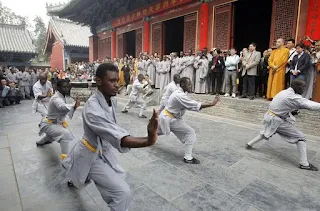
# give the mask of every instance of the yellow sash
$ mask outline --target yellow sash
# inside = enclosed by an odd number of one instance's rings
[[[165,109],[163,111],[165,115],[166,115],[171,118],[175,118],[170,112]]]
[[[64,128],[68,128],[68,124],[65,120],[62,124],[62,125]],[[45,118],[45,120],[47,123],[54,124],[52,120]]]
[[[274,116],[279,117],[281,117],[273,112],[274,111],[269,110],[268,109],[268,113]]]
[[[96,152],[96,148],[95,148],[88,143],[86,139],[83,138],[82,141],[83,144],[91,151],[95,153]]]

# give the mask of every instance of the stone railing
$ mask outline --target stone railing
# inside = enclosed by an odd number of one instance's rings
[[[81,98],[79,99],[83,102],[86,102],[91,95],[93,94],[96,89],[96,83],[94,82],[71,82],[71,87],[70,96],[75,99],[76,97]]]

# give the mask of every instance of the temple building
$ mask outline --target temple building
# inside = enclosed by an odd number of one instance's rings
[[[50,64],[51,68],[61,70],[65,69],[69,64],[77,62],[89,62],[89,38],[92,34],[90,32],[90,28],[86,26],[82,26],[78,24],[74,23],[69,20],[61,19],[52,16],[48,25],[46,44],[44,50],[44,52],[49,54]]]
[[[0,24],[0,65],[12,66],[19,67],[23,67],[30,66],[31,61],[30,60],[36,56],[35,46],[33,44],[32,39],[28,30],[27,30],[25,25],[18,25]]]
[[[256,42],[258,50],[262,51],[270,47],[274,47],[276,39],[281,37],[285,39],[291,38],[299,40],[306,34],[308,24],[315,28],[314,23],[320,16],[311,15],[319,12],[319,0],[201,0],[99,0],[95,1],[87,0],[71,0],[68,4],[56,6],[47,6],[49,14],[74,21],[89,26],[91,30],[89,57],[91,62],[108,56],[112,58],[117,57],[122,57],[126,54],[136,56],[141,52],[165,54],[175,51],[186,51],[190,49],[197,51],[205,47],[212,48],[229,49],[233,47],[240,49],[247,47],[252,42]],[[318,10],[313,10],[316,5]],[[310,34],[315,30],[309,30]]]

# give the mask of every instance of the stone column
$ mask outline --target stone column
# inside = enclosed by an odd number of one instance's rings
[[[93,36],[89,37],[89,61],[92,62],[96,61],[98,58],[98,36],[96,35],[91,35]]]
[[[111,43],[111,50],[112,48],[111,55],[111,59],[116,58],[117,56],[116,52],[117,52],[116,46],[118,45],[116,45],[117,39],[116,30],[114,29],[112,30]]]
[[[209,47],[207,46],[208,42],[208,31],[209,13],[209,6],[207,2],[205,2],[201,4],[199,15],[199,34],[200,32],[199,39],[199,50],[201,50],[205,47]]]
[[[143,52],[147,52],[150,53],[149,50],[149,45],[150,29],[150,24],[149,20],[145,20],[143,24]]]

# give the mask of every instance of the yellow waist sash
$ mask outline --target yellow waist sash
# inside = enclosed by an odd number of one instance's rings
[[[163,111],[165,115],[166,115],[171,118],[175,118],[170,112],[165,109]]]
[[[269,110],[268,109],[268,113],[274,116],[279,117],[281,117],[273,112],[274,111]]]
[[[68,124],[65,120],[62,124],[62,125],[64,128],[68,128]],[[48,123],[53,124],[55,123],[51,120],[47,118],[45,118],[45,121]]]
[[[85,140],[83,137],[82,142],[88,149],[94,153],[96,152],[96,148],[95,148],[88,143],[86,139]]]

